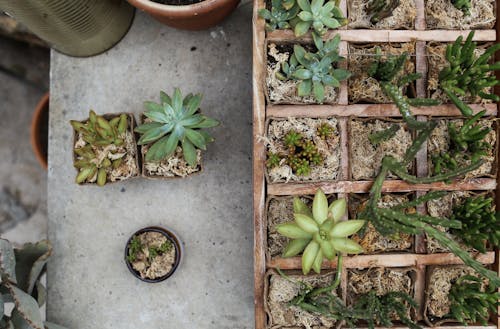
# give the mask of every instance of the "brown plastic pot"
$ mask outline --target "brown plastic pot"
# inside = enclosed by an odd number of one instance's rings
[[[126,0],[131,4],[137,8],[146,12],[159,21],[166,25],[180,29],[193,30],[203,30],[218,24],[236,8],[240,0],[205,0],[196,4],[186,5],[166,5],[147,0]]]
[[[32,118],[30,132],[30,138],[33,151],[38,161],[43,168],[47,171],[48,165],[48,160],[47,162],[48,152],[48,128],[49,106],[49,92],[47,92],[39,101],[34,111]]]

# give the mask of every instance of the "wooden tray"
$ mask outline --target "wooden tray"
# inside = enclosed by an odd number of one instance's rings
[[[267,229],[266,208],[266,201],[270,196],[313,195],[320,186],[326,194],[338,193],[341,198],[349,193],[367,193],[372,185],[372,181],[347,181],[349,170],[348,151],[348,143],[341,143],[341,180],[315,183],[281,183],[267,184],[265,178],[266,147],[262,138],[266,134],[265,127],[266,120],[273,118],[306,117],[318,118],[335,116],[339,121],[341,140],[347,141],[347,123],[350,117],[401,117],[398,110],[393,104],[348,104],[347,81],[341,84],[338,105],[266,105],[265,83],[267,56],[267,42],[287,43],[312,42],[310,33],[297,39],[291,30],[280,30],[265,32],[263,19],[258,17],[258,10],[265,7],[265,0],[254,0],[253,23],[253,137],[254,235],[255,329],[267,329],[267,316],[264,309],[266,272],[270,269],[297,270],[301,268],[300,257],[285,259],[277,257],[270,259],[266,258]],[[416,0],[417,10],[417,17],[414,30],[349,30],[344,28],[327,32],[326,39],[340,33],[342,41],[340,47],[341,54],[346,55],[349,42],[403,42],[416,41],[416,70],[426,76],[427,71],[426,50],[426,41],[452,42],[460,35],[467,36],[470,31],[440,30],[426,30],[424,7],[424,0]],[[362,255],[346,257],[344,261],[343,278],[347,276],[346,271],[350,268],[365,268],[373,266],[394,267],[415,267],[417,271],[415,283],[416,297],[419,307],[417,318],[422,321],[426,271],[427,266],[440,265],[462,264],[461,260],[451,253],[425,254],[425,240],[418,235],[415,239],[415,249],[417,253],[397,253],[373,255]],[[496,178],[478,178],[446,184],[442,183],[412,185],[399,180],[386,181],[383,186],[383,192],[403,192],[416,191],[417,196],[428,190],[463,190],[480,191],[497,190],[498,174]],[[458,117],[461,113],[452,105],[442,105],[437,107],[413,109],[419,120],[427,120],[429,116],[450,117]],[[493,42],[500,39],[500,19],[497,19],[497,30],[475,30],[475,41]],[[416,158],[416,171],[418,176],[427,176],[427,147],[423,147]],[[500,254],[498,250],[480,256],[479,260],[486,264],[492,264],[496,271],[500,272],[499,262]],[[489,326],[479,326],[443,325],[438,328],[500,328],[499,318],[492,318]],[[488,116],[498,117],[497,104],[489,104],[485,106]],[[421,79],[417,86],[418,97],[426,97],[425,85]],[[325,270],[335,268],[336,262],[324,261],[322,266]],[[347,9],[346,0],[341,0],[341,6],[345,16]],[[344,278],[341,288],[345,296],[347,283]],[[500,204],[500,193],[496,193],[496,204]],[[497,6],[497,17],[500,17],[500,6]],[[471,105],[476,112],[481,106]],[[416,210],[425,212],[424,205]]]

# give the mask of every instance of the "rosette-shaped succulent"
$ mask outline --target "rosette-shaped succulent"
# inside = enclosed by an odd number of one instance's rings
[[[339,199],[328,205],[328,201],[323,191],[320,188],[315,195],[311,209],[303,202],[298,198],[294,198],[294,213],[295,221],[281,224],[277,226],[277,232],[293,240],[287,246],[282,257],[292,257],[297,255],[302,252],[302,269],[304,274],[308,274],[312,268],[316,273],[320,273],[323,258],[330,260],[334,259],[339,253],[356,254],[363,251],[362,247],[357,243],[347,238],[359,231],[365,224],[365,220],[358,220],[340,221],[346,211],[346,203],[345,199]]]
[[[312,27],[314,31],[320,35],[324,35],[328,29],[336,29],[347,23],[347,22],[341,10],[338,6],[340,1],[328,1],[325,5],[325,0],[296,0],[301,10],[301,11],[297,16],[300,21],[295,25],[294,32],[297,37],[304,35]]]

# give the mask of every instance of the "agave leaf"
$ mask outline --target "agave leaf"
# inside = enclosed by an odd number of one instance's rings
[[[15,286],[9,283],[7,285],[15,302],[15,308],[12,314],[12,321],[16,328],[25,328],[42,329],[44,328],[38,304],[36,300],[28,294],[23,291]]]
[[[174,124],[172,123],[168,123],[170,124],[166,124],[159,126],[161,127],[154,128],[154,127],[147,131],[142,135],[137,143],[138,145],[142,145],[150,143],[155,141],[172,131]]]
[[[204,137],[200,133],[195,130],[189,128],[185,130],[185,135],[188,140],[195,146],[199,149],[206,150],[206,145]]]
[[[175,88],[174,91],[172,99],[172,106],[174,110],[176,112],[182,109],[183,105],[183,100],[181,92],[179,88]]]
[[[218,126],[220,123],[218,120],[210,118],[203,116],[204,120],[201,122],[197,124],[193,125],[187,125],[186,128],[210,128]]]
[[[184,158],[189,165],[193,167],[196,166],[197,162],[197,153],[195,148],[191,142],[186,138],[182,140],[182,144],[183,154]]]
[[[145,101],[144,104],[144,106],[148,113],[149,112],[156,112],[160,113],[163,112],[163,108],[162,104],[158,104],[154,102],[149,101]]]
[[[152,122],[150,123],[145,123],[138,126],[134,129],[135,132],[143,134],[152,129],[160,127],[164,125],[163,123],[157,122]]]
[[[312,234],[305,231],[295,223],[291,222],[287,222],[289,223],[283,223],[276,226],[276,228],[277,232],[286,237],[293,239],[307,239],[311,240]]]
[[[8,280],[14,283],[17,283],[15,268],[16,268],[16,263],[15,254],[13,248],[11,244],[8,240],[4,239],[0,239],[0,271],[2,282],[5,276]]]
[[[171,120],[167,114],[163,111],[162,112],[152,111],[147,111],[143,113],[145,114],[144,115],[149,118],[155,122],[165,123],[166,124],[171,122]],[[165,105],[165,107],[168,107],[168,105]]]
[[[314,260],[312,267],[312,268],[318,275],[321,271],[321,267],[323,258],[323,253],[322,249],[319,249]]]
[[[195,114],[195,115],[188,117],[180,121],[179,124],[180,124],[187,127],[190,126],[195,126],[203,121],[205,117],[200,114]]]
[[[203,130],[199,130],[201,131],[197,131],[204,137],[206,143],[209,143],[214,141],[215,139],[207,132]]]
[[[183,107],[186,107],[190,100],[194,97],[192,93],[190,93],[186,95],[183,99]]]
[[[186,106],[187,110],[187,115],[190,116],[197,112],[198,108],[199,109],[202,97],[202,95],[198,94],[197,94],[190,99]]]
[[[302,252],[311,240],[309,239],[295,239],[291,241],[290,241],[288,245],[286,247],[283,253],[283,257],[286,258],[295,256]]]
[[[173,154],[178,144],[179,140],[172,134],[166,136],[155,142],[147,152],[145,158],[146,161],[158,161],[167,158]]]
[[[303,274],[305,275],[309,273],[314,261],[315,260],[320,249],[320,247],[318,243],[314,241],[311,241],[307,246],[304,251],[302,257],[302,266]]]
[[[169,95],[168,96],[165,92],[161,91],[160,92],[160,99],[162,104],[167,104],[171,105],[172,103],[172,101]]]
[[[52,253],[52,246],[49,240],[43,240],[36,243],[28,243],[24,245],[22,249],[15,249],[14,251],[16,259],[16,276],[18,281],[17,286],[28,294],[32,294],[34,287],[42,272],[48,260]]]
[[[319,188],[315,195],[312,206],[313,219],[320,225],[327,219],[328,213],[328,201],[324,192],[320,189]]]
[[[365,225],[365,221],[363,220],[349,220],[347,221],[339,222],[334,226],[330,232],[330,236],[336,238],[344,238],[356,233],[357,232]]]

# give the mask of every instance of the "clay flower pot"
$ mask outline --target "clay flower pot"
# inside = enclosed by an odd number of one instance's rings
[[[190,30],[202,30],[213,26],[219,23],[235,9],[240,0],[205,0],[201,2],[189,5],[167,5],[158,3],[148,0],[128,0],[128,2],[137,8],[146,12],[162,23],[175,28]]]
[[[170,277],[177,269],[180,263],[183,252],[182,244],[176,234],[169,230],[161,227],[153,226],[149,227],[143,228],[133,234],[128,240],[125,247],[125,252],[124,259],[130,272],[138,279],[149,283],[154,283],[163,281]],[[145,234],[151,234],[151,233],[163,236],[171,246],[172,253],[173,255],[171,263],[171,268],[163,275],[152,278],[145,276],[143,272],[139,271],[136,264],[130,259],[131,251],[133,247],[134,239],[138,239]],[[146,244],[142,244],[143,241],[141,237],[141,243],[140,250],[149,250],[151,253],[151,247]],[[151,241],[150,237],[145,237],[145,241]],[[160,254],[157,256],[164,256]],[[135,260],[139,262],[139,259]]]
[[[39,101],[34,111],[31,123],[30,134],[31,144],[35,155],[38,161],[43,168],[47,171],[48,163],[47,159],[48,155],[48,127],[49,105],[49,92],[47,92]]]

